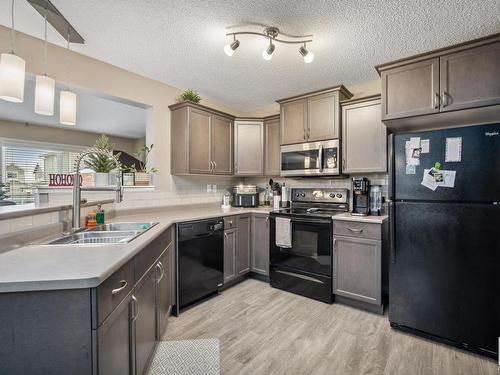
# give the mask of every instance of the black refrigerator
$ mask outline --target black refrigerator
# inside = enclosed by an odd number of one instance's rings
[[[500,123],[441,130],[393,135],[389,141],[392,147],[391,164],[391,246],[389,272],[389,319],[392,327],[483,354],[493,358],[498,358],[500,330]],[[432,168],[436,162],[441,163],[441,170],[456,171],[454,187],[439,187],[434,191],[422,185],[424,169]],[[420,165],[415,167],[415,175],[407,163],[406,146],[411,137],[420,137]],[[461,162],[445,162],[447,138],[462,137]]]

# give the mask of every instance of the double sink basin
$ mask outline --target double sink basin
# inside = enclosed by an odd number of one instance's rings
[[[144,223],[128,222],[126,223],[111,223],[99,225],[95,227],[76,232],[71,234],[62,236],[48,242],[45,244],[54,245],[95,244],[117,244],[130,242],[157,224],[159,222],[150,222]]]

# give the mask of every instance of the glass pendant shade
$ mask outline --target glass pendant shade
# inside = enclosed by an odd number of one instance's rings
[[[24,100],[25,74],[25,60],[11,53],[2,53],[0,57],[0,98],[9,102],[22,103]]]
[[[55,80],[47,76],[43,75],[36,76],[35,99],[35,113],[47,116],[52,116],[54,113],[55,82]]]
[[[66,125],[76,125],[76,94],[70,91],[60,91],[60,123]]]

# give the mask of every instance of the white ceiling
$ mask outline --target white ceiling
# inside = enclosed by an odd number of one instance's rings
[[[86,45],[71,47],[82,53],[180,88],[194,88],[204,95],[242,111],[250,111],[270,104],[276,99],[341,83],[348,85],[358,84],[379,78],[373,67],[377,64],[495,33],[500,31],[500,2],[496,0],[383,0],[375,1],[357,0],[323,1],[235,0],[220,1],[214,0],[153,0],[145,1],[123,0],[51,0],[86,40]],[[267,44],[264,38],[242,36],[240,47],[231,59],[223,54],[223,47],[227,42],[225,27],[253,22],[277,26],[286,32],[294,34],[314,33],[314,42],[309,46],[317,58],[312,64],[304,64],[297,51],[298,46],[278,44],[272,61],[264,61],[260,54]],[[16,0],[17,29],[42,38],[43,32],[42,18],[23,0]],[[0,0],[0,24],[9,25],[9,0]],[[64,46],[63,40],[52,31],[49,40]]]
[[[60,125],[59,120],[59,114],[58,109],[60,85],[56,86],[54,116],[45,116],[34,113],[34,99],[35,85],[34,78],[30,77],[26,80],[24,103],[12,103],[0,99],[0,120],[5,120],[83,131],[132,138],[144,138],[146,131],[146,114],[145,109],[138,106],[102,97],[75,88],[71,88],[77,95],[77,122],[76,126]]]

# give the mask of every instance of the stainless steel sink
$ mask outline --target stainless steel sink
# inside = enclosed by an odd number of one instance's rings
[[[45,244],[58,245],[81,244],[112,244],[127,243],[133,240],[157,224],[157,222],[142,223],[128,222],[122,223],[110,223],[97,226],[93,228],[60,237]]]
[[[142,223],[136,222],[119,222],[117,223],[111,223],[99,225],[86,231],[110,231],[112,232],[117,231],[138,231],[143,232],[149,229],[159,223],[155,222],[140,222]]]

